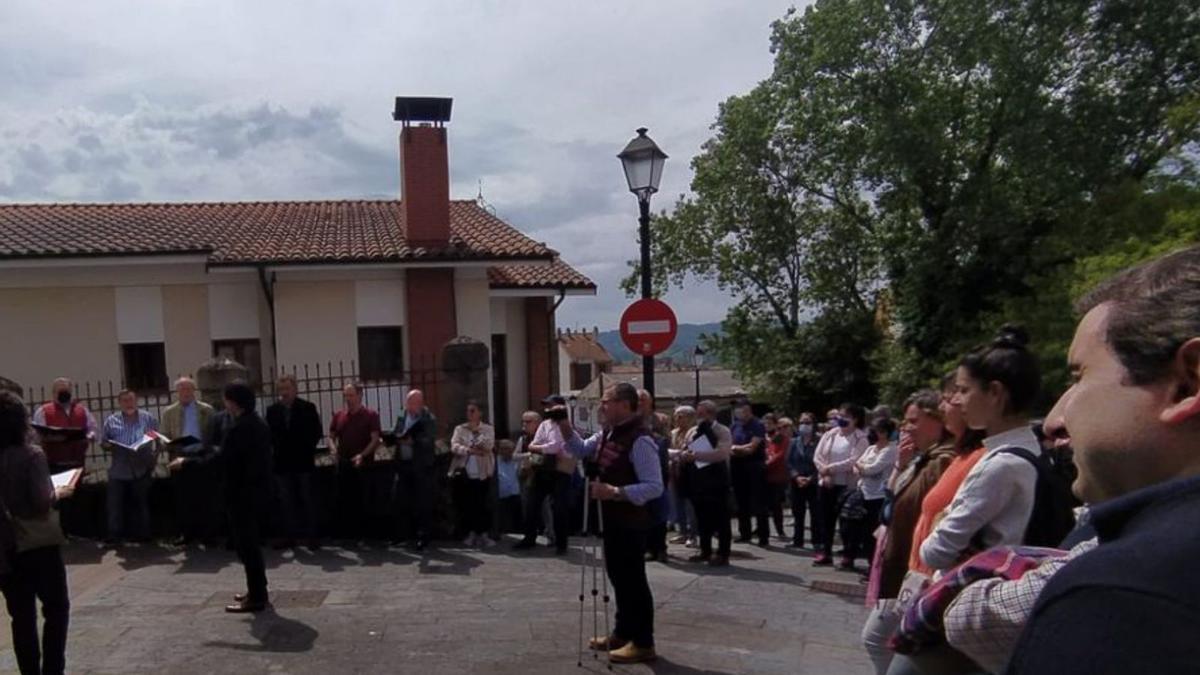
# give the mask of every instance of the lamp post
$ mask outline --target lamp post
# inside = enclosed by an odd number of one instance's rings
[[[692,355],[692,363],[695,373],[695,399],[694,404],[698,407],[701,395],[700,380],[700,373],[704,360],[705,352],[698,344],[694,349]]]
[[[646,299],[651,298],[650,217],[650,198],[658,190],[664,164],[667,156],[646,134],[648,130],[644,127],[636,130],[638,135],[628,143],[618,157],[622,163],[629,190],[637,197],[639,205],[639,235],[641,262],[641,298]],[[643,356],[643,387],[654,395],[654,356]]]

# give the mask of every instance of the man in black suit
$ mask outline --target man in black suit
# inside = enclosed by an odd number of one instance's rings
[[[395,497],[397,518],[395,544],[411,538],[417,551],[424,550],[432,535],[433,503],[436,480],[435,461],[437,424],[434,416],[426,407],[423,392],[414,388],[407,395],[405,401],[405,411],[397,420],[395,429],[396,445],[394,462],[396,471],[396,493]]]
[[[226,611],[233,613],[260,612],[268,606],[267,580],[261,546],[261,523],[269,509],[271,493],[271,434],[267,424],[255,413],[255,394],[246,383],[238,381],[225,386],[224,405],[230,422],[218,451],[204,457],[180,457],[169,463],[170,470],[177,470],[186,464],[211,463],[217,466],[224,478],[224,494],[234,548],[245,569],[248,592],[234,595],[235,603],[226,607]]]
[[[298,538],[306,540],[310,548],[317,548],[319,544],[316,535],[316,510],[313,500],[311,483],[317,446],[323,435],[323,427],[317,407],[311,402],[298,397],[298,386],[294,375],[283,374],[276,383],[277,402],[267,408],[266,421],[271,431],[273,450],[276,496],[277,522],[275,549],[295,547]]]

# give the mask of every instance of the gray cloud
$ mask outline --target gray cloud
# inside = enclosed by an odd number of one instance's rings
[[[637,251],[635,202],[625,190],[615,153],[644,124],[671,156],[657,208],[667,207],[689,185],[688,161],[706,138],[719,101],[748,89],[769,72],[768,27],[794,0],[618,1],[567,6],[547,0],[456,0],[285,3],[279,0],[152,4],[123,0],[91,4],[36,0],[6,0],[0,34],[0,201],[212,200],[395,197],[399,194],[396,126],[389,117],[392,95],[438,94],[455,96],[455,117],[450,126],[452,189],[455,198],[474,197],[479,187],[504,219],[551,246],[601,285],[597,298],[572,298],[559,309],[563,325],[612,327],[627,301],[616,286]],[[667,296],[685,322],[719,320],[733,300],[707,284],[691,284]]]

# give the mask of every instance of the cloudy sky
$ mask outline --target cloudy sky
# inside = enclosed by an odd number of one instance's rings
[[[769,22],[781,17],[795,0],[403,0],[379,1],[179,0],[86,2],[50,0],[2,0],[0,18],[0,201],[152,201],[398,197],[397,127],[389,117],[394,95],[441,95],[455,98],[450,147],[453,197],[472,198],[480,191],[507,221],[554,247],[601,286],[597,298],[570,298],[560,310],[560,326],[613,328],[627,300],[616,286],[636,252],[636,206],[614,156],[642,125],[670,156],[656,208],[669,206],[690,182],[689,162],[707,136],[719,102],[751,87],[770,73]],[[733,300],[703,286],[667,296],[684,322],[718,321]]]

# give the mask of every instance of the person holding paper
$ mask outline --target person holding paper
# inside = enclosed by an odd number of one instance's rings
[[[0,529],[0,586],[11,621],[12,645],[19,672],[59,675],[65,672],[65,654],[70,608],[66,571],[60,545],[65,541],[54,515],[55,506],[74,491],[74,484],[54,488],[44,452],[29,442],[28,414],[24,402],[12,392],[0,391],[0,503],[6,516],[14,522]],[[40,600],[44,619],[41,643],[38,634],[37,604]]]
[[[224,412],[229,420],[219,446],[210,455],[175,458],[168,466],[172,472],[190,464],[212,464],[221,475],[225,505],[230,527],[231,542],[245,571],[247,590],[234,596],[234,603],[225,607],[225,611],[232,613],[257,613],[268,608],[268,584],[262,552],[261,527],[270,510],[272,475],[271,433],[269,427],[256,412],[256,395],[245,382],[238,380],[227,385],[224,390]]]
[[[148,541],[150,536],[150,517],[148,503],[148,495],[157,458],[157,440],[153,433],[157,431],[158,422],[151,414],[138,408],[138,396],[133,390],[125,389],[117,394],[120,410],[107,418],[101,430],[101,446],[112,455],[108,474],[107,508],[108,524],[107,544],[118,545],[124,537],[130,537],[136,541]],[[126,522],[126,511],[131,505],[136,516],[132,523]]]
[[[698,425],[688,433],[687,449],[679,458],[688,469],[692,500],[697,517],[700,552],[690,557],[688,562],[703,563],[716,567],[728,565],[732,539],[729,506],[730,479],[728,465],[732,444],[732,437],[729,429],[717,421],[717,406],[712,400],[705,400],[696,407]],[[718,547],[716,557],[712,551],[712,536],[717,535]]]
[[[96,434],[96,425],[93,416],[84,404],[75,398],[72,381],[66,378],[57,378],[52,385],[52,399],[36,409],[33,416],[33,424],[38,428],[40,444],[45,452],[50,472],[57,473],[74,468],[83,468],[87,451]],[[50,431],[52,429],[84,429],[84,437],[68,439]]]
[[[318,445],[323,436],[323,427],[319,411],[315,404],[298,396],[298,382],[294,375],[282,374],[276,382],[277,401],[267,408],[265,419],[272,432],[278,526],[276,548],[293,548],[299,538],[305,540],[310,549],[320,548],[316,535],[316,511],[311,482]]]
[[[186,546],[197,540],[207,540],[214,536],[216,525],[220,519],[218,505],[215,495],[218,486],[216,476],[207,467],[196,465],[180,470],[171,478],[176,504],[176,515],[181,536],[173,543],[180,546]],[[181,377],[175,382],[176,402],[163,410],[160,430],[167,440],[171,457],[199,455],[204,452],[204,438],[214,412],[212,406],[196,399],[196,384],[191,378]]]

